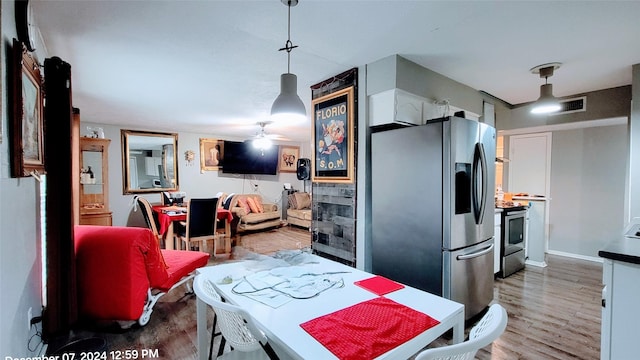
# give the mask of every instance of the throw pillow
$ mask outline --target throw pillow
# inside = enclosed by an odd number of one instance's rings
[[[288,204],[289,208],[294,209],[298,209],[297,206],[296,200],[295,193],[288,195]]]
[[[259,196],[255,196],[254,199],[256,204],[258,208],[258,212],[260,213],[264,213],[264,206],[262,202],[262,198]]]
[[[258,213],[260,212],[258,207],[253,197],[247,197],[247,201],[248,205],[253,213]]]
[[[309,209],[311,206],[311,201],[310,197],[308,193],[295,193],[296,203],[297,206],[296,209]]]
[[[237,205],[242,208],[243,208],[246,214],[249,214],[251,211],[250,207],[247,201],[247,198],[239,198],[237,202]]]

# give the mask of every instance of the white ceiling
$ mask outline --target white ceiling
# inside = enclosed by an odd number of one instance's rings
[[[197,132],[215,136],[250,137],[260,129],[256,122],[267,120],[271,105],[279,92],[279,76],[287,70],[286,53],[276,51],[284,46],[287,36],[287,8],[278,0],[245,1],[241,0],[217,1],[34,1],[34,14],[49,56],[58,56],[72,65],[73,95],[74,106],[80,108],[83,121],[111,124],[133,129]],[[632,65],[640,62],[640,1],[529,1],[353,1],[302,0],[292,11],[291,39],[298,47],[291,54],[291,72],[298,75],[298,92],[310,112],[310,86],[353,67],[361,66],[396,53],[450,78],[514,104],[536,100],[543,80],[528,71],[536,65],[555,61],[564,63],[550,80],[556,97],[631,84]],[[300,141],[309,139],[310,127],[308,123],[285,127],[272,123],[266,130]]]

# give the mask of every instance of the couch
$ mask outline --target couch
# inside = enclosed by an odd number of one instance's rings
[[[263,202],[262,197],[258,194],[234,194],[229,205],[229,210],[234,214],[234,223],[232,223],[232,235],[235,231],[239,232],[260,230],[268,228],[277,227],[281,225],[280,213],[276,204]]]
[[[193,278],[195,269],[208,265],[209,254],[202,252],[174,250],[161,250],[157,239],[150,229],[145,228],[131,227],[77,225],[74,230],[76,261],[78,308],[80,316],[83,320],[117,322],[125,328],[137,322],[143,326],[149,321],[154,305],[162,295]]]
[[[289,195],[288,196],[287,222],[290,224],[302,227],[309,229],[311,226],[312,215],[311,204],[311,194],[304,192],[296,192]]]

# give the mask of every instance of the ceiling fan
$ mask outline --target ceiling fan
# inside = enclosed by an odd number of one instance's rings
[[[260,127],[259,133],[258,131],[255,136],[250,139],[254,147],[260,150],[264,155],[264,151],[269,149],[273,144],[273,140],[285,140],[287,139],[279,135],[274,134],[270,134],[265,131],[265,126],[271,123],[270,121],[266,121],[262,122],[257,123]]]

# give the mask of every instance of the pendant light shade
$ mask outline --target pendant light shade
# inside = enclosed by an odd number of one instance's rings
[[[555,69],[559,68],[561,64],[559,63],[550,63],[541,65],[531,68],[531,73],[540,74],[540,77],[545,79],[545,84],[541,85],[540,90],[540,96],[531,109],[531,114],[547,114],[559,111],[561,108],[560,102],[553,96],[553,84],[547,83],[549,77],[553,75]]]
[[[561,108],[559,101],[553,96],[552,88],[552,84],[542,84],[540,90],[540,96],[531,110],[531,113],[536,114],[544,114],[556,112],[560,110]]]
[[[271,109],[271,116],[274,121],[298,121],[306,119],[306,108],[297,93],[297,78],[296,74],[286,73],[281,75],[281,92],[274,102]]]
[[[290,55],[292,50],[297,47],[293,45],[290,38],[291,30],[291,7],[298,4],[298,0],[280,0],[288,7],[288,38],[284,47],[278,50],[287,52],[287,73],[281,74],[281,90],[279,95],[275,100],[271,109],[271,117],[273,121],[282,122],[301,122],[306,120],[306,108],[297,93],[297,75],[290,73]]]

